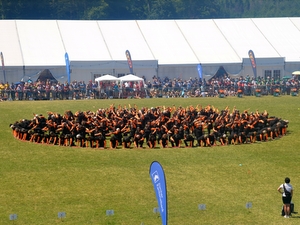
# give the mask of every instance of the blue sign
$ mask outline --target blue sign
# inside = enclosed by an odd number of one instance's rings
[[[165,175],[162,167],[160,163],[156,161],[153,161],[150,166],[150,172],[149,170],[150,175],[153,185],[157,200],[162,221],[162,225],[167,225],[168,219],[167,197],[166,182]]]

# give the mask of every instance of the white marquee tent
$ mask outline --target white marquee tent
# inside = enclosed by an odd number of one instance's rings
[[[144,79],[140,77],[130,74],[128,75],[126,75],[119,78],[121,82],[128,81],[142,81],[144,84]]]
[[[108,74],[100,77],[98,77],[94,80],[97,82],[106,81],[120,81],[120,79],[111,75]]]
[[[145,86],[144,79],[140,77],[130,74],[128,75],[126,75],[119,78],[120,80],[120,86],[123,87],[123,83],[126,82],[141,82],[141,87],[144,87]],[[145,93],[147,97],[147,93],[145,89]]]
[[[292,72],[300,69],[300,17],[292,18],[265,18],[185,20],[165,20],[91,21],[47,20],[0,20],[0,27],[2,31],[0,38],[0,50],[4,57],[0,79],[10,82],[16,82],[29,77],[35,79],[35,74],[42,69],[49,69],[57,80],[67,80],[64,54],[68,53],[70,61],[71,73],[71,80],[93,80],[97,77],[106,74],[111,74],[115,76],[122,76],[129,73],[128,63],[124,51],[130,50],[134,74],[140,77],[145,76],[148,80],[155,76],[174,78],[179,77],[184,78],[197,77],[197,65],[201,62],[203,69],[203,76],[208,78],[215,74],[221,65],[231,75],[240,75],[253,74],[248,56],[248,50],[253,50],[257,60],[257,74],[263,77],[266,71],[279,73],[281,77],[290,76]]]

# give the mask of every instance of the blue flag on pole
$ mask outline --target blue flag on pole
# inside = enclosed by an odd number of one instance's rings
[[[160,163],[156,161],[153,161],[150,166],[150,172],[149,170],[150,175],[154,188],[154,189],[156,196],[162,221],[162,225],[167,225],[168,221],[167,194],[166,185],[166,181],[164,171]]]
[[[202,81],[203,76],[202,71],[202,65],[200,64],[198,64],[197,68],[199,77]]]
[[[66,67],[66,71],[68,79],[68,83],[70,84],[70,65],[68,53],[65,53],[65,59]]]

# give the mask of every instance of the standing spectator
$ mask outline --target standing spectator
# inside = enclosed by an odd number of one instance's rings
[[[291,85],[291,84],[290,80],[287,80],[286,83],[286,94],[289,95],[290,95]]]
[[[46,97],[47,100],[50,100],[50,90],[51,88],[50,81],[46,81],[45,89]]]
[[[64,86],[63,84],[63,99],[69,99],[69,86],[68,82],[65,82]]]
[[[91,79],[88,84],[86,86],[86,97],[89,98],[91,97],[92,93],[93,86],[92,81]]]
[[[56,88],[55,83],[52,83],[50,89],[51,93],[51,97],[54,101],[56,98]]]
[[[13,83],[11,83],[10,90],[10,95],[12,100],[15,100],[15,93],[16,85]]]
[[[18,84],[16,89],[18,96],[18,100],[23,100],[23,88],[21,84]]]
[[[86,94],[86,85],[84,81],[82,81],[81,80],[80,85],[81,99],[82,97],[83,99]]]
[[[281,195],[282,193],[282,199],[284,206],[284,216],[285,218],[289,218],[291,214],[291,211],[290,206],[293,194],[293,188],[291,184],[290,183],[290,178],[286,177],[285,179],[285,183],[280,185],[277,190]]]

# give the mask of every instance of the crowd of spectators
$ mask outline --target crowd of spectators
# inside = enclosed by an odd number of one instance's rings
[[[211,79],[207,81],[196,78],[191,78],[187,80],[183,80],[179,78],[171,79],[166,78],[162,80],[159,78],[153,77],[153,82],[148,81],[147,87],[153,88],[150,91],[151,95],[155,96],[158,93],[164,96],[169,97],[213,97],[217,96],[221,93],[227,96],[235,96],[239,93],[248,96],[255,96],[258,91],[262,95],[273,95],[276,93],[283,95],[289,95],[293,93],[297,94],[299,89],[299,84],[298,77],[292,77],[289,79],[284,79],[278,80],[269,77],[265,78],[258,77],[256,80],[248,75],[245,77],[241,76],[237,78],[230,78],[229,76],[217,77]]]
[[[221,92],[225,96],[234,96],[239,93],[248,96],[253,96],[259,93],[262,95],[274,95],[275,93],[279,95],[298,95],[299,85],[298,77],[294,77],[282,79],[276,79],[268,77],[264,78],[260,77],[256,79],[250,76],[234,78],[225,75],[221,77],[216,77],[209,80],[195,78],[183,79],[179,78],[169,79],[168,77],[162,78],[155,76],[149,80],[144,79],[144,85],[140,82],[124,82],[123,86],[113,81],[98,82],[92,81],[86,83],[83,81],[72,81],[70,84],[66,82],[62,83],[55,81],[35,81],[29,80],[25,82],[11,83],[12,84],[0,82],[0,100],[44,100],[85,99],[90,98],[94,99],[117,98],[172,97],[213,97],[218,96]]]
[[[99,109],[95,112],[91,111],[79,111],[75,112],[67,111],[63,114],[48,112],[47,117],[40,114],[35,115],[30,119],[24,119],[9,125],[13,131],[13,135],[18,139],[31,142],[65,146],[71,146],[97,148],[164,148],[195,147],[209,147],[219,145],[225,145],[254,143],[258,141],[266,141],[273,140],[287,134],[288,121],[278,117],[269,115],[267,111],[257,112],[240,111],[234,107],[231,111],[228,107],[220,111],[216,108],[210,105],[203,107],[198,105],[184,108],[175,106],[169,107],[164,106],[138,109],[137,105],[125,107],[112,105],[108,108],[104,109]]]

